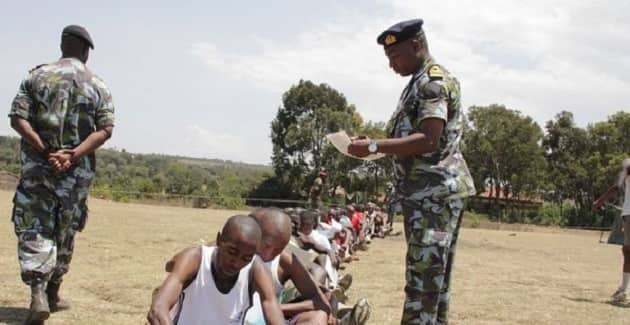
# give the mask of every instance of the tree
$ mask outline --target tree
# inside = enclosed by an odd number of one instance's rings
[[[620,169],[622,160],[630,156],[630,113],[621,111],[608,117],[607,121],[599,122],[592,124],[587,127],[588,139],[591,144],[590,149],[590,153],[584,160],[586,172],[589,177],[583,185],[584,192],[583,201],[586,209],[594,199],[615,181]]]
[[[574,125],[572,113],[562,112],[556,116],[555,121],[549,121],[546,126],[547,134],[543,141],[546,159],[549,165],[549,181],[557,199],[570,199],[576,207],[567,217],[568,225],[601,225],[602,212],[591,212],[590,206],[593,200],[614,182],[619,172],[621,161],[628,156],[630,149],[630,113],[620,112],[608,117],[607,121],[590,124],[585,130]]]
[[[379,187],[383,186],[382,181],[391,176],[392,172],[392,164],[389,156],[378,160],[370,161],[361,160],[345,156],[340,153],[332,146],[327,146],[322,159],[323,165],[327,167],[329,171],[329,183],[342,186],[346,190],[350,192],[364,192],[367,197],[379,196]],[[366,136],[372,139],[382,139],[387,137],[385,130],[385,123],[368,121],[357,128],[355,133]]]
[[[326,134],[344,129],[350,134],[361,125],[361,117],[356,111],[354,106],[348,104],[343,94],[325,84],[316,85],[310,81],[301,80],[298,84],[291,87],[282,97],[282,105],[278,110],[276,117],[271,124],[271,135],[273,147],[272,162],[275,174],[279,179],[278,183],[288,187],[295,195],[306,192],[310,182],[316,175],[318,170],[324,166],[322,158],[326,149],[329,145],[325,138]]]
[[[552,198],[560,203],[566,199],[571,199],[579,206],[584,206],[583,197],[584,189],[588,188],[589,177],[589,172],[586,165],[586,160],[590,154],[591,150],[591,144],[587,131],[575,126],[572,113],[563,111],[555,116],[555,120],[551,120],[546,123],[546,134],[543,139],[542,143],[548,167],[548,182],[551,186],[550,189],[553,194]]]
[[[465,137],[464,153],[478,190],[488,186],[492,187],[493,195],[498,199],[501,193],[517,197],[521,194],[527,194],[535,192],[540,185],[544,169],[544,160],[542,150],[539,143],[542,138],[542,130],[530,117],[521,115],[520,111],[508,109],[504,106],[495,104],[487,107],[476,106],[470,107],[468,116],[470,124],[465,129]]]

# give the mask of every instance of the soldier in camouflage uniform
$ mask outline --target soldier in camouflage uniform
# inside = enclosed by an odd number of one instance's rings
[[[464,199],[475,192],[467,166],[459,148],[464,121],[460,101],[460,90],[458,81],[445,69],[436,63],[430,55],[422,26],[422,19],[400,22],[386,30],[376,40],[382,45],[394,71],[403,76],[411,76],[411,80],[403,91],[396,110],[388,124],[389,139],[376,140],[362,139],[353,141],[349,148],[350,153],[361,156],[379,152],[393,155],[397,192],[400,197],[404,218],[407,244],[405,301],[401,324],[446,324],[449,301],[450,279],[460,223],[464,207]]]
[[[61,42],[62,58],[56,62],[39,66],[32,70],[23,81],[13,102],[9,115],[12,127],[21,135],[21,175],[13,201],[14,205],[12,217],[18,242],[17,248],[22,280],[31,287],[31,303],[28,324],[41,324],[48,317],[50,312],[64,307],[58,294],[63,275],[68,272],[73,251],[75,232],[80,231],[85,227],[88,211],[86,202],[90,185],[95,173],[95,160],[94,151],[112,135],[114,121],[114,108],[110,92],[104,82],[90,71],[85,64],[93,44],[89,34],[83,27],[72,25],[63,29]]]
[[[326,169],[322,168],[319,173],[318,177],[314,181],[311,187],[309,192],[310,202],[310,207],[314,209],[318,209],[322,207],[322,202],[321,195],[325,188],[325,180],[328,174]]]

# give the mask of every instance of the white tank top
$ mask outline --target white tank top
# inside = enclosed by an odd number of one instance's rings
[[[245,320],[244,325],[254,325],[265,324],[263,312],[259,294],[255,292],[252,299],[253,303],[252,308],[248,310]],[[268,262],[263,262],[261,258],[257,255],[256,257],[265,267],[271,274],[275,293],[277,298],[279,299],[281,294],[284,287],[280,281],[278,277],[278,271],[280,259],[280,254],[272,260]]]
[[[178,314],[175,318],[174,323],[178,325],[196,325],[219,324],[233,325],[242,324],[245,313],[250,306],[249,287],[251,267],[253,262],[251,262],[241,269],[237,280],[231,290],[226,294],[221,293],[217,288],[212,274],[211,267],[214,256],[215,247],[202,246],[202,252],[201,263],[196,278],[183,292],[180,302],[181,308]]]
[[[630,215],[630,176],[626,176],[625,178],[624,185],[625,193],[622,211],[622,216],[626,216]]]

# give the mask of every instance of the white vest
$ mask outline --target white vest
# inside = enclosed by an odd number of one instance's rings
[[[248,310],[245,320],[244,325],[256,325],[265,324],[263,311],[262,306],[258,292],[255,292],[253,296],[253,304],[252,308]],[[278,273],[280,258],[280,254],[272,260],[268,262],[263,262],[258,255],[256,257],[265,267],[271,274],[272,279],[275,293],[277,298],[280,299],[280,296],[284,287],[280,281],[278,277]]]
[[[625,193],[623,206],[622,211],[622,216],[630,216],[630,175],[625,177],[624,185]]]
[[[240,270],[237,280],[231,290],[227,294],[223,294],[217,289],[211,269],[212,261],[215,257],[214,255],[215,247],[202,246],[202,252],[201,263],[195,280],[183,291],[181,299],[181,309],[175,319],[177,325],[198,325],[219,324],[231,325],[242,324],[244,315],[249,307],[251,306],[249,294],[249,286],[252,261]]]

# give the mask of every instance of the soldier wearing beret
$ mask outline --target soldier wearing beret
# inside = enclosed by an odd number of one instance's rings
[[[430,54],[421,19],[399,22],[378,35],[377,43],[383,46],[391,68],[399,75],[410,78],[400,97],[398,105],[387,126],[388,139],[356,138],[348,147],[349,152],[357,156],[366,156],[372,153],[385,153],[393,156],[396,186],[403,212],[405,232],[407,243],[405,300],[401,324],[446,324],[449,304],[450,280],[458,234],[466,197],[476,192],[460,147],[464,121],[460,100],[460,88],[458,80],[442,66],[435,61]]]
[[[21,135],[21,174],[13,201],[12,219],[18,243],[17,249],[22,280],[31,287],[31,305],[26,324],[42,324],[50,313],[69,306],[59,298],[59,291],[63,276],[68,271],[73,251],[75,233],[85,227],[88,210],[86,203],[88,193],[95,171],[95,150],[111,137],[114,124],[114,108],[111,94],[104,82],[86,67],[90,49],[95,48],[89,33],[81,26],[71,25],[64,28],[61,38],[62,58],[55,62],[38,66],[31,70],[20,86],[9,113],[11,126]]]

